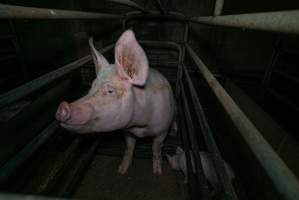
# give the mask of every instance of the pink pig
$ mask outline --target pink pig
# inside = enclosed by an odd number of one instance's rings
[[[92,85],[87,95],[71,103],[63,102],[60,104],[56,114],[56,119],[60,122],[61,126],[69,130],[80,133],[97,132],[105,132],[122,129],[127,131],[132,134],[125,134],[126,148],[121,164],[118,169],[118,173],[125,174],[132,161],[133,154],[137,137],[154,137],[152,149],[153,151],[153,174],[162,174],[162,165],[161,150],[163,142],[173,123],[175,112],[175,103],[171,87],[166,78],[157,71],[149,67],[148,61],[145,53],[141,46],[137,42],[133,31],[127,30],[121,36],[116,44],[115,51],[115,64],[109,64],[107,60],[95,49],[92,39],[89,40],[93,59],[96,69],[97,76]]]

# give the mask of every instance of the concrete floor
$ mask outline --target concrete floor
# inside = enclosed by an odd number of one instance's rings
[[[181,173],[171,170],[166,160],[163,163],[163,175],[158,177],[153,175],[152,170],[152,164],[151,159],[140,159],[134,158],[133,163],[126,175],[121,175],[116,172],[121,159],[120,157],[97,155],[94,159],[86,173],[73,195],[73,198],[86,199],[116,200],[120,199],[141,200],[147,200],[151,199],[156,200],[177,200],[188,199],[187,187],[183,183],[183,177]]]

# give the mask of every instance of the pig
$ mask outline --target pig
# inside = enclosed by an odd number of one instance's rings
[[[56,113],[56,118],[60,123],[63,128],[77,133],[104,132],[108,132],[121,129],[126,133],[125,138],[126,148],[121,162],[118,168],[118,173],[125,174],[132,161],[136,138],[153,137],[153,143],[152,147],[153,155],[153,174],[162,175],[162,165],[161,150],[164,140],[171,128],[174,122],[175,110],[175,103],[173,93],[170,85],[166,78],[156,70],[149,67],[149,63],[146,55],[144,51],[137,41],[132,30],[127,30],[121,35],[116,44],[115,49],[115,64],[110,64],[94,47],[92,38],[89,39],[89,44],[91,49],[91,53],[96,70],[96,77],[87,95],[71,103],[65,102],[61,102]]]
[[[213,162],[211,156],[208,152],[204,152],[202,151],[199,153],[203,169],[203,172],[207,180],[214,190],[215,188],[216,190],[218,183],[218,179],[215,170]],[[177,147],[175,155],[171,156],[168,154],[166,154],[167,159],[172,169],[182,171],[184,175],[184,183],[187,183],[188,181],[186,161],[186,156],[184,151],[181,147]],[[234,173],[231,167],[225,162],[224,163],[224,167],[230,181],[232,181],[235,177]],[[192,166],[192,170],[194,174],[196,172],[193,157],[191,157]]]

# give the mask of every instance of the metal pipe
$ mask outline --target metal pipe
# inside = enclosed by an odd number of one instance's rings
[[[54,166],[43,183],[41,183],[41,184],[37,190],[36,194],[41,194],[45,195],[48,194],[55,184],[56,182],[66,169],[68,165],[69,165],[75,154],[74,153],[78,148],[82,140],[81,140],[78,138],[76,138],[70,145],[67,149],[62,155],[55,163]]]
[[[36,137],[28,144],[18,153],[0,168],[0,184],[2,184],[15,170],[17,168],[32,155],[35,151],[39,149],[42,144],[44,144],[47,139],[50,138],[59,126],[59,124],[55,121],[54,121]]]
[[[215,3],[214,12],[214,16],[217,16],[222,14],[222,12],[224,4],[224,0],[216,0]]]
[[[54,71],[50,72],[31,81],[14,89],[7,92],[1,95],[0,96],[0,108],[21,98],[32,93],[33,92],[54,81],[63,76],[77,69],[83,65],[91,61],[91,56],[89,55],[84,57],[66,65]],[[114,47],[114,44],[107,46],[101,50],[99,52],[104,53],[110,50]]]
[[[125,16],[120,15],[101,13],[88,12],[78,11],[69,10],[51,9],[41,8],[29,7],[10,5],[0,4],[0,19],[120,19],[124,17]]]
[[[69,177],[64,183],[64,184],[60,189],[58,196],[62,197],[66,197],[70,196],[76,185],[84,173],[86,168],[88,167],[92,160],[92,159],[95,155],[97,148],[99,145],[99,141],[100,140],[96,139],[95,140],[90,146],[86,155],[83,155],[79,162],[75,164],[73,171],[72,169],[72,173]]]
[[[192,22],[204,24],[213,25],[232,27],[241,28],[245,28],[264,31],[268,31],[282,33],[295,34],[299,34],[299,10],[290,10],[288,11],[279,11],[273,12],[257,13],[245,14],[231,15],[202,17],[193,17],[189,20]]]
[[[202,199],[207,200],[205,199],[210,199],[208,184],[203,171],[203,168],[200,156],[200,151],[198,141],[196,137],[195,136],[195,129],[193,124],[189,107],[187,100],[187,97],[182,82],[180,82],[180,86],[182,101],[185,118],[186,123],[188,132],[189,139],[191,146],[191,159],[194,158],[194,163],[195,165],[197,178],[200,186],[201,196],[202,194]],[[190,152],[185,152],[188,153]]]
[[[193,171],[191,153],[190,143],[188,139],[187,126],[185,120],[185,118],[182,106],[182,100],[181,98],[177,98],[178,116],[177,121],[178,125],[178,129],[180,132],[181,139],[184,151],[185,151],[186,159],[187,174],[188,180],[188,185],[189,193],[191,197],[191,200],[199,199],[198,198],[198,189],[196,186],[195,178],[193,175]]]
[[[237,198],[232,185],[228,178],[228,176],[225,169],[224,162],[214,138],[212,131],[209,125],[205,115],[204,110],[199,99],[192,81],[188,71],[184,65],[183,64],[183,69],[186,81],[191,94],[192,102],[193,100],[194,110],[199,124],[206,144],[209,152],[213,155],[213,159],[214,165],[218,173],[217,174],[220,182],[226,195],[227,199],[237,199]]]
[[[166,11],[160,0],[153,0],[155,1],[155,5],[161,14],[165,14],[166,12]]]
[[[251,150],[268,175],[279,192],[285,199],[291,200],[295,200],[299,199],[299,183],[296,177],[292,171],[288,167],[256,128],[230,96],[212,74],[202,61],[196,54],[188,44],[185,44],[188,52],[195,63],[198,69],[201,73],[222,105],[241,134]]]
[[[134,8],[143,12],[147,12],[143,7],[136,3],[132,1],[128,0],[108,0],[111,2],[119,4],[133,8]]]

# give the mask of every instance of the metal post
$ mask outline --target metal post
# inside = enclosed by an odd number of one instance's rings
[[[63,76],[77,69],[83,65],[91,61],[91,56],[89,55],[84,57],[66,65],[54,71],[48,73],[29,82],[12,90],[0,95],[0,108],[21,98],[32,93],[33,92],[54,81]],[[101,50],[99,52],[104,53],[110,50],[114,47],[114,44],[110,45],[109,45]]]
[[[200,101],[198,97],[190,76],[189,73],[184,65],[183,64],[183,69],[186,81],[191,94],[191,97],[193,102],[195,114],[196,114],[198,122],[200,125],[201,131],[204,137],[205,143],[207,146],[208,150],[213,156],[213,160],[215,168],[216,169],[218,173],[217,174],[224,191],[227,198],[228,199],[237,199],[231,182],[229,181],[228,176],[225,170],[224,162],[221,155],[217,145],[216,143],[211,129],[206,118],[203,108]]]
[[[19,6],[0,4],[0,19],[120,19],[124,17],[121,15],[109,14],[103,13],[85,12],[81,11],[65,10],[53,9],[39,8],[29,7]]]
[[[181,92],[182,102],[183,109],[185,114],[184,114],[188,132],[189,140],[191,145],[191,149],[192,157],[194,158],[194,162],[196,171],[197,179],[199,183],[202,199],[207,200],[205,199],[210,199],[208,184],[204,174],[200,156],[200,151],[197,138],[195,136],[195,128],[194,128],[188,103],[183,84],[180,81],[180,88]],[[190,152],[185,152],[188,153]]]
[[[299,200],[299,182],[294,174],[282,160],[279,156],[247,117],[225,90],[212,74],[202,61],[196,54],[188,44],[185,44],[188,52],[195,63],[197,67],[218,99],[245,140],[251,150],[268,175],[279,192],[285,199],[292,200]]]
[[[222,12],[224,4],[224,0],[216,0],[214,10],[214,16],[217,16],[222,14]]]
[[[299,10],[291,10],[289,11],[280,11],[274,12],[256,13],[246,14],[230,15],[218,16],[198,17],[194,17],[190,19],[190,21],[203,24],[223,26],[241,28],[245,28],[257,30],[268,31],[282,33],[295,34],[299,34]]]

